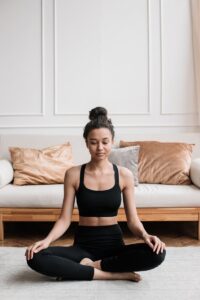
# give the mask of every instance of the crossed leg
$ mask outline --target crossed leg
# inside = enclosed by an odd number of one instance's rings
[[[94,275],[94,268],[91,266],[85,266],[80,264],[81,258],[86,257],[93,258],[89,252],[79,247],[75,246],[70,246],[66,247],[62,246],[58,246],[56,247],[49,247],[39,252],[34,254],[33,259],[26,261],[29,267],[38,272],[45,275],[58,278],[58,277],[67,280],[92,280]]]
[[[137,282],[141,280],[142,278],[140,275],[140,274],[133,272],[110,272],[102,271],[101,266],[101,260],[96,261],[92,261],[92,260],[88,258],[85,258],[80,261],[80,264],[94,267],[94,275],[93,279],[100,280],[110,279],[113,280],[129,280]]]
[[[126,278],[135,281],[141,281],[141,276],[134,271],[144,271],[152,269],[156,267],[161,264],[164,260],[166,253],[165,249],[162,254],[161,252],[156,254],[147,244],[142,243],[138,244],[124,245],[119,251],[118,253],[112,256],[101,259],[102,260],[93,261],[89,258],[85,258],[80,261],[81,264],[94,267],[94,279],[105,279],[105,273],[111,272],[116,276],[117,274],[122,275],[129,278]]]
[[[115,280],[119,279],[124,280],[130,280],[137,281],[131,272],[124,273],[110,272],[102,271],[97,269],[92,266],[85,264],[81,264],[80,261],[85,257],[89,257],[92,263],[93,256],[89,253],[91,252],[86,251],[80,247],[76,246],[70,246],[66,247],[49,247],[39,252],[34,254],[33,259],[26,261],[30,268],[40,273],[48,276],[55,277],[59,280],[82,280],[105,279]]]
[[[165,251],[156,255],[149,246],[145,244],[135,244],[131,245],[125,245],[116,253],[112,256],[106,257],[95,262],[91,253],[77,246],[61,247],[50,247],[34,254],[33,258],[26,263],[34,270],[45,275],[55,277],[60,277],[65,280],[91,280],[95,279],[128,280],[137,281],[141,280],[140,275],[135,273],[135,271],[142,271],[154,268],[161,264],[165,257]]]

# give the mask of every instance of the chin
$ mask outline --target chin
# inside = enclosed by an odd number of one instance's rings
[[[107,157],[104,155],[99,155],[101,156],[96,155],[93,157],[94,159],[100,161],[98,160],[103,160]]]

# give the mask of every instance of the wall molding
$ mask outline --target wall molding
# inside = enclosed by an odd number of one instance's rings
[[[45,75],[44,68],[44,5],[43,1],[45,0],[40,0],[41,8],[41,82],[41,112],[39,113],[0,113],[0,117],[24,117],[28,116],[28,117],[40,116],[44,116],[45,114],[45,105],[44,100],[45,96],[44,87],[44,79]]]
[[[54,81],[53,79],[54,85],[53,83],[54,89],[54,97],[53,95],[54,103],[54,110],[53,115],[56,116],[87,116],[88,114],[89,113],[79,112],[70,112],[62,113],[58,112],[58,108],[57,87],[57,46],[56,48],[57,42],[57,36],[56,31],[57,33],[56,10],[57,0],[53,0],[54,5],[53,10],[53,21],[54,49],[53,53],[54,52],[53,56],[54,60]],[[150,11],[149,7],[150,3],[150,0],[146,0],[147,10],[146,9],[147,19],[147,90],[148,88],[147,95],[147,112],[136,113],[128,111],[125,111],[120,113],[112,112],[112,116],[113,115],[117,116],[120,115],[128,116],[126,115],[137,116],[142,116],[151,115],[151,109],[150,88],[150,37],[150,21],[149,23],[150,15]]]
[[[14,129],[19,128],[26,129],[33,128],[31,129],[40,128],[38,129],[47,128],[45,129],[52,128],[50,129],[55,128],[79,128],[83,129],[85,125],[85,123],[83,124],[76,125],[72,124],[64,124],[46,125],[6,125],[0,126],[0,129]],[[200,128],[196,125],[177,125],[169,124],[165,125],[161,124],[146,124],[148,125],[140,124],[120,124],[116,125],[115,123],[114,127],[117,128],[156,128],[154,129],[163,128]]]
[[[163,111],[163,30],[162,32],[163,24],[162,17],[163,13],[162,4],[163,0],[160,0],[159,3],[159,8],[160,26],[160,115],[174,116],[175,115],[189,115],[191,116],[195,114],[195,112],[187,113],[180,113],[182,112],[177,113],[173,112],[167,113]],[[191,2],[192,1],[188,0],[189,2],[190,8],[190,12],[191,10]],[[192,27],[191,13],[190,14],[190,23]],[[194,56],[193,58],[193,67],[194,65]],[[194,68],[193,69],[194,71]]]

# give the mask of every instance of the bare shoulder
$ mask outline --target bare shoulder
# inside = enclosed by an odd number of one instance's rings
[[[65,183],[68,182],[70,182],[76,184],[77,180],[78,180],[80,175],[80,171],[81,165],[76,165],[78,166],[74,166],[68,169],[65,174],[65,180],[64,178]]]
[[[134,178],[132,173],[128,168],[124,167],[118,165],[117,168],[118,166],[119,173],[120,183],[122,184],[120,184],[122,188],[123,189],[129,185],[133,185],[134,181]]]
[[[128,168],[121,166],[118,165],[117,167],[118,167],[120,177],[128,179],[126,178],[133,178],[133,174],[132,173]]]

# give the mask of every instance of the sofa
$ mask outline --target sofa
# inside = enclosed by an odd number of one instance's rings
[[[198,233],[197,237],[200,241],[200,142],[200,134],[196,132],[192,133],[187,132],[185,133],[169,133],[161,134],[157,133],[151,134],[116,134],[114,147],[118,149],[120,140],[131,141],[136,140],[144,141],[179,142],[190,143],[194,144],[191,161],[190,172],[191,184],[187,185],[182,184],[178,185],[166,184],[140,183],[135,188],[135,200],[138,213],[141,221],[197,221]],[[11,181],[0,188],[0,240],[4,240],[4,222],[22,221],[26,222],[49,221],[56,221],[60,213],[63,197],[63,184],[38,184],[16,185]],[[11,161],[9,147],[20,147],[41,149],[50,146],[70,142],[72,148],[74,163],[81,164],[88,161],[90,157],[84,141],[81,135],[49,134],[0,134],[0,159]],[[126,221],[125,213],[122,202],[118,215],[118,221]],[[72,221],[78,221],[79,217],[76,202],[72,217]]]

